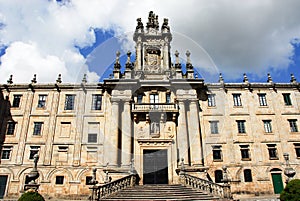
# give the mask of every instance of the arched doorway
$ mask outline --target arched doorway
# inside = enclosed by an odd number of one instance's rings
[[[270,170],[271,174],[272,180],[274,192],[276,194],[280,194],[282,192],[283,188],[282,174],[282,170],[281,170],[277,168],[274,168]]]

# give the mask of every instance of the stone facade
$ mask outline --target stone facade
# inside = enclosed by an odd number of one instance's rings
[[[187,61],[184,73],[179,58],[179,52],[175,53],[175,64],[171,64],[170,45],[172,38],[167,18],[160,29],[155,13],[150,12],[148,22],[145,27],[139,18],[134,37],[136,44],[136,58],[134,63],[131,62],[131,53],[127,53],[128,59],[124,67],[120,64],[118,52],[116,59],[112,78],[106,79],[100,83],[88,83],[84,80],[80,83],[74,84],[62,83],[60,78],[54,83],[40,84],[34,79],[32,83],[24,84],[14,84],[11,79],[5,84],[0,85],[1,92],[0,117],[2,151],[0,169],[0,182],[4,187],[0,195],[9,198],[18,197],[23,190],[26,178],[33,164],[33,154],[38,153],[40,157],[38,164],[40,189],[41,194],[52,198],[88,196],[90,192],[88,183],[92,176],[92,169],[97,167],[97,179],[101,184],[107,181],[107,173],[113,180],[128,175],[130,164],[134,166],[140,178],[140,184],[164,183],[173,184],[179,183],[178,171],[182,158],[186,171],[193,175],[217,182],[222,182],[223,172],[222,168],[226,167],[234,197],[274,194],[273,181],[283,184],[285,180],[284,171],[286,164],[282,153],[289,153],[289,165],[299,173],[300,169],[300,133],[297,126],[300,120],[300,84],[292,77],[291,83],[273,83],[270,76],[267,83],[249,83],[245,74],[243,83],[224,83],[223,78],[217,83],[205,83],[203,79],[196,78],[190,59],[190,52],[186,53]]]

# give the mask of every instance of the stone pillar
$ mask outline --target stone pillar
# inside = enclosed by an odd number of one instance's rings
[[[131,162],[131,147],[132,143],[131,139],[132,133],[132,123],[131,119],[130,106],[131,106],[129,101],[125,101],[127,102],[124,102],[124,109],[122,115],[122,134],[121,157],[122,166],[127,167],[129,167]]]
[[[197,100],[192,100],[189,105],[190,105],[190,107],[188,119],[188,128],[191,156],[191,164],[194,165],[201,165],[202,159],[201,160],[202,152],[201,141],[200,137],[199,116],[199,107],[197,103]]]
[[[187,130],[186,113],[185,104],[183,100],[179,101],[179,114],[178,118],[177,137],[177,142],[178,146],[177,146],[179,153],[179,159],[181,159],[183,158],[185,163],[188,164],[189,160],[188,155],[189,148],[188,150],[188,142]]]
[[[56,122],[56,117],[58,109],[60,93],[56,90],[58,89],[54,89],[52,100],[50,113],[49,124],[48,134],[46,138],[45,151],[44,160],[43,164],[46,165],[51,165],[52,152],[53,148],[53,142],[55,130]]]
[[[142,61],[142,49],[141,45],[142,46],[141,42],[137,42],[136,47],[136,70],[141,70],[142,68],[141,69],[142,63],[141,63]]]
[[[168,43],[165,43],[163,49],[163,69],[165,70],[169,70],[169,54]]]
[[[34,92],[30,90],[32,89],[28,89],[27,97],[22,97],[23,100],[21,101],[25,101],[25,105],[22,123],[21,125],[21,129],[22,128],[20,133],[21,133],[19,140],[19,144],[17,153],[16,162],[17,165],[21,165],[23,162],[24,155],[25,151],[25,144],[27,137],[28,130],[30,117],[32,106],[34,94]]]
[[[112,102],[112,107],[110,125],[110,131],[109,133],[105,135],[104,150],[105,148],[104,155],[105,159],[104,160],[104,164],[108,163],[109,166],[116,167],[118,166],[118,145],[119,125],[119,101],[115,100],[111,100]]]

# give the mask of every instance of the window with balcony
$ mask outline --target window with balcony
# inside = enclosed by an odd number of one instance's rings
[[[238,133],[242,134],[246,133],[245,124],[245,120],[238,120],[236,121],[237,123]]]
[[[208,107],[215,107],[216,105],[215,94],[208,94]]]
[[[138,94],[137,99],[137,103],[139,104],[143,103],[143,94]]]
[[[289,120],[290,130],[292,132],[298,132],[297,121],[296,119],[289,119],[288,122]]]
[[[92,97],[92,108],[90,109],[95,110],[101,110],[102,102],[102,95],[98,94],[93,94]]]
[[[66,95],[65,102],[65,108],[63,109],[68,110],[74,110],[75,96],[76,95]]]
[[[277,148],[276,149],[276,144],[267,144],[269,155],[269,159],[272,160],[277,160],[278,159]]]
[[[292,105],[290,94],[291,93],[284,93],[283,96],[284,102],[286,106],[288,106]]]
[[[46,104],[46,101],[47,95],[39,95],[38,104],[38,106],[36,107],[41,108],[45,108]]]
[[[13,107],[20,107],[20,104],[22,95],[14,95],[12,106]]]
[[[241,94],[233,94],[234,107],[235,106],[242,106],[241,98]]]
[[[258,94],[259,102],[260,106],[267,106],[266,94]]]
[[[221,151],[222,146],[218,145],[212,147],[213,149],[212,148],[213,154],[213,161],[222,161],[222,149]]]
[[[12,146],[3,146],[2,148],[1,159],[4,159],[9,160],[11,156]]]
[[[35,136],[40,135],[41,135],[42,131],[42,128],[43,122],[34,122],[34,123],[33,135],[37,135]]]
[[[166,103],[171,103],[171,93],[166,93]]]
[[[7,128],[6,135],[14,135],[15,130],[16,122],[10,121],[7,123]]]
[[[244,169],[244,181],[247,182],[252,182],[253,181],[252,176],[252,174],[251,169]]]
[[[272,133],[272,131],[271,120],[263,120],[264,128],[265,132],[268,133]]]
[[[219,133],[218,129],[218,125],[219,121],[209,121],[210,124],[211,134],[218,134]]]
[[[241,157],[242,160],[251,160],[250,156],[249,145],[240,145]]]

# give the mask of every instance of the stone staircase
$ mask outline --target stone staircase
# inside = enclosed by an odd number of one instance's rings
[[[201,191],[180,185],[141,185],[139,186],[129,187],[109,196],[100,200],[106,200],[117,201],[115,200],[124,201],[134,201],[138,200],[151,201],[157,200],[161,201],[178,200],[206,200],[208,201],[219,200],[219,198],[216,198]]]

